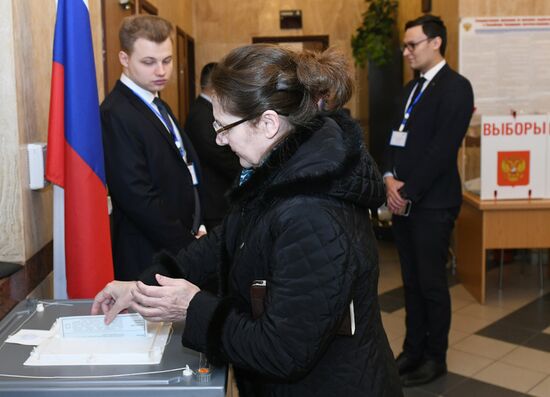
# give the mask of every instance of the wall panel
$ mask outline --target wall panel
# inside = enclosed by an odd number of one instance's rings
[[[195,2],[195,36],[196,64],[197,76],[205,63],[217,61],[232,49],[242,45],[250,44],[253,36],[325,35],[329,35],[331,46],[336,46],[342,49],[351,60],[351,37],[362,20],[361,14],[366,8],[366,3],[362,0],[228,0],[224,1],[212,0],[201,0]],[[303,29],[279,30],[279,10],[302,9]],[[357,94],[348,105],[353,113],[357,114]],[[366,89],[366,80],[363,84],[358,84],[359,93],[364,93]]]
[[[0,59],[0,89],[3,97],[0,109],[0,261],[11,262],[22,262],[24,249],[21,196],[21,182],[19,176],[19,161],[18,150],[19,146],[16,92],[15,76],[15,47],[13,37],[13,9],[11,1],[1,1],[0,6],[0,46],[3,50],[3,55]]]
[[[459,14],[461,17],[476,16],[511,16],[546,15],[550,15],[550,1],[546,0],[460,0]]]
[[[0,261],[13,262],[24,262],[38,251],[52,239],[52,188],[48,187],[39,191],[31,191],[28,187],[28,176],[26,144],[33,142],[47,142],[47,134],[54,25],[55,23],[55,1],[14,0],[0,2],[0,40],[7,56],[3,57],[1,63],[2,77],[0,85],[3,95],[3,104],[0,111],[0,139],[2,143],[0,150],[0,219]],[[89,0],[99,95],[103,97],[103,83],[99,0]]]
[[[172,0],[149,0],[150,3],[157,7],[159,16],[168,20],[176,26],[178,26],[188,34],[193,36],[193,0],[180,0],[176,1]],[[173,111],[177,114],[177,110],[179,105],[178,100],[177,82],[178,76],[176,68],[174,63],[174,70],[171,78],[164,90],[162,92],[162,98],[169,104]],[[176,47],[174,41],[174,57],[176,53]]]

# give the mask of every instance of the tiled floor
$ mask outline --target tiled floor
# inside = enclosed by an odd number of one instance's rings
[[[492,396],[529,396],[550,397],[550,281],[545,267],[545,290],[540,291],[537,265],[530,265],[530,258],[527,252],[524,256],[516,255],[511,263],[504,266],[504,281],[502,290],[498,290],[498,267],[487,272],[487,300],[485,305],[480,305],[457,280],[451,279],[451,293],[453,313],[447,358],[448,374],[432,383],[421,387],[405,389],[405,396]],[[379,245],[380,253],[380,276],[379,291],[383,322],[394,354],[400,353],[405,332],[402,288],[397,254],[392,243],[381,241]]]

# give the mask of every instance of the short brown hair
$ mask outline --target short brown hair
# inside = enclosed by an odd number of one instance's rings
[[[220,61],[212,73],[211,82],[216,97],[224,110],[236,116],[257,118],[266,110],[272,110],[283,116],[287,116],[289,122],[294,126],[309,124],[321,111],[318,101],[325,100],[329,111],[341,108],[351,97],[353,86],[349,63],[343,54],[333,49],[321,53],[305,51],[301,52],[294,52],[279,46],[267,44],[252,44],[235,49]]]
[[[166,39],[170,38],[174,30],[172,24],[168,21],[158,16],[142,15],[124,17],[119,31],[120,49],[128,54],[132,53],[134,44],[137,39],[141,38],[158,43],[163,43]]]

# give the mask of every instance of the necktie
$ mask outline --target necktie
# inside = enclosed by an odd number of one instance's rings
[[[413,104],[419,95],[422,91],[422,88],[426,80],[424,77],[421,77],[417,79],[417,82],[414,90],[413,95],[411,99],[410,104]]]
[[[178,139],[175,133],[173,124],[170,118],[166,107],[160,98],[155,97],[153,102],[157,107],[159,111],[161,117],[168,129],[173,139],[175,144],[179,151],[183,159],[185,160],[185,150],[182,144]]]
[[[162,119],[166,125],[171,135],[174,137],[174,131],[172,123],[166,108],[164,104],[159,97],[155,97],[153,101],[153,102],[157,107],[161,116]]]

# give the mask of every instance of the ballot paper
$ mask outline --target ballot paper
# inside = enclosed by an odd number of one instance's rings
[[[104,316],[87,316],[61,317],[55,322],[50,331],[51,335],[35,347],[23,365],[30,366],[48,366],[97,365],[148,365],[160,363],[171,332],[171,323],[155,323],[146,321],[138,315],[118,315],[112,324],[107,327],[104,323]]]
[[[52,331],[50,330],[21,329],[17,332],[6,339],[6,343],[13,343],[17,344],[26,345],[36,346],[52,336]]]
[[[107,326],[104,321],[104,315],[97,315],[79,316],[63,317],[59,318],[62,336],[65,338],[79,338],[102,337],[147,337],[147,322],[138,314],[134,313],[132,314],[120,314]]]

